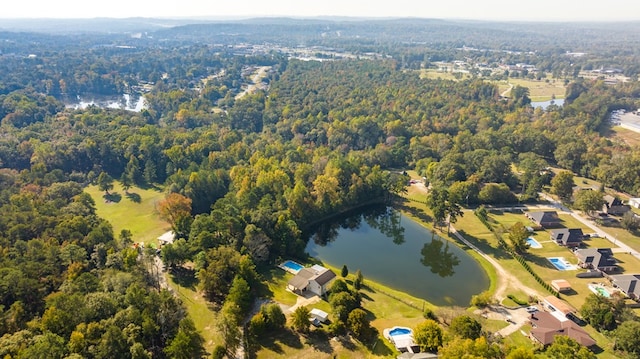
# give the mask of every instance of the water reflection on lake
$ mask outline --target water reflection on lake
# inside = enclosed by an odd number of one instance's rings
[[[382,206],[371,208],[345,216],[339,220],[328,221],[317,227],[311,235],[306,250],[310,255],[338,268],[346,264],[352,274],[359,268],[365,277],[393,288],[427,300],[437,305],[468,305],[471,296],[487,289],[490,283],[485,272],[475,260],[457,246],[442,238],[391,208]]]

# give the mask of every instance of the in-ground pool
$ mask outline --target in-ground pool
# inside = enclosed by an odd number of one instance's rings
[[[389,335],[392,336],[405,335],[410,334],[412,333],[411,329],[402,327],[396,327],[389,331]]]
[[[547,258],[557,269],[562,271],[569,270],[575,270],[576,266],[570,263],[563,257],[549,257],[551,258]]]
[[[588,286],[591,291],[605,298],[609,298],[612,296],[611,295],[607,289],[599,285],[591,284],[588,285]]]
[[[528,237],[526,241],[529,245],[530,248],[538,249],[543,247],[542,246],[538,241],[531,237]]]
[[[286,260],[288,261],[283,262],[279,267],[286,271],[291,273],[296,274],[302,269],[304,268],[302,265],[296,262],[291,260]]]

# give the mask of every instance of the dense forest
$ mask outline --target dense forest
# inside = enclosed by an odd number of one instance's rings
[[[121,34],[51,34],[2,32],[0,50],[0,277],[0,356],[15,358],[189,358],[203,356],[203,343],[179,301],[158,283],[153,250],[134,249],[130,232],[114,233],[110,224],[96,216],[95,205],[82,187],[95,182],[108,193],[114,179],[126,186],[159,186],[167,192],[161,211],[179,238],[160,255],[169,267],[192,261],[203,293],[223,314],[220,331],[225,334],[219,352],[234,353],[239,328],[260,285],[260,265],[292,257],[304,257],[305,230],[325,218],[365,204],[384,202],[403,191],[408,179],[402,172],[414,168],[436,188],[446,188],[452,201],[465,205],[509,203],[534,200],[551,178],[544,169],[551,164],[600,181],[612,188],[640,196],[640,149],[608,137],[612,110],[640,108],[640,85],[636,80],[611,86],[602,79],[584,80],[572,68],[619,67],[630,77],[638,76],[637,32],[605,28],[585,25],[595,35],[587,43],[579,25],[567,25],[563,36],[555,36],[555,25],[542,28],[528,24],[515,30],[504,24],[446,23],[431,21],[350,22],[259,20],[247,23],[186,25],[150,33],[139,38]],[[528,62],[568,82],[565,106],[533,109],[527,88],[516,87],[509,98],[501,97],[496,84],[479,75],[457,81],[422,79],[414,69],[429,67],[432,60],[468,57],[480,62]],[[64,103],[81,95],[117,95],[142,91],[148,106],[140,112],[101,108],[69,109]],[[337,48],[357,54],[380,53],[379,59],[335,59],[331,61],[303,61],[288,57],[282,47],[302,44]],[[250,68],[268,66],[267,88],[238,96],[249,82]],[[250,54],[234,46],[267,42],[275,45]],[[588,51],[585,57],[567,59],[565,51]],[[458,49],[464,45],[485,49],[472,52]],[[239,35],[215,37],[218,32]],[[342,37],[319,35],[340,32]]]

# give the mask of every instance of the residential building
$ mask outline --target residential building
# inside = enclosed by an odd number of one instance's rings
[[[595,340],[577,324],[570,320],[561,321],[555,316],[548,312],[542,311],[531,313],[530,321],[532,328],[530,333],[530,337],[545,346],[552,344],[556,336],[567,336],[575,340],[583,346],[590,347],[596,344]]]
[[[556,211],[540,211],[536,212],[529,212],[525,213],[526,217],[539,226],[543,228],[554,228],[560,226],[561,221]]]
[[[315,264],[314,266],[301,269],[288,283],[288,288],[294,292],[303,293],[308,291],[317,295],[321,296],[327,293],[329,285],[336,277],[335,273],[331,270]]]
[[[602,208],[602,212],[606,213],[610,215],[622,215],[631,210],[629,205],[624,205],[620,199],[610,195],[605,195],[603,198],[605,202]]]
[[[567,228],[563,228],[561,229],[553,230],[551,233],[551,239],[560,245],[568,247],[578,247],[582,243],[584,236],[582,229],[578,228],[569,229]]]
[[[639,301],[640,299],[640,274],[624,274],[620,275],[614,275],[608,276],[613,286],[619,289],[624,293],[630,298]]]
[[[582,268],[593,269],[608,273],[618,271],[619,269],[617,262],[613,256],[613,251],[609,248],[588,248],[586,249],[580,249],[575,251],[575,254],[579,261],[579,264]]]

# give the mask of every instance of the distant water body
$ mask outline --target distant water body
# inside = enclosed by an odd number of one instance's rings
[[[565,100],[563,99],[555,99],[553,100],[537,102],[531,102],[531,106],[535,108],[541,108],[545,111],[550,105],[554,104],[560,107],[564,105]]]
[[[146,108],[146,105],[144,96],[138,95],[123,94],[121,97],[107,96],[102,96],[84,97],[78,96],[74,102],[65,101],[65,107],[76,109],[85,109],[90,106],[95,106],[101,108],[123,109],[129,111],[139,112]]]

